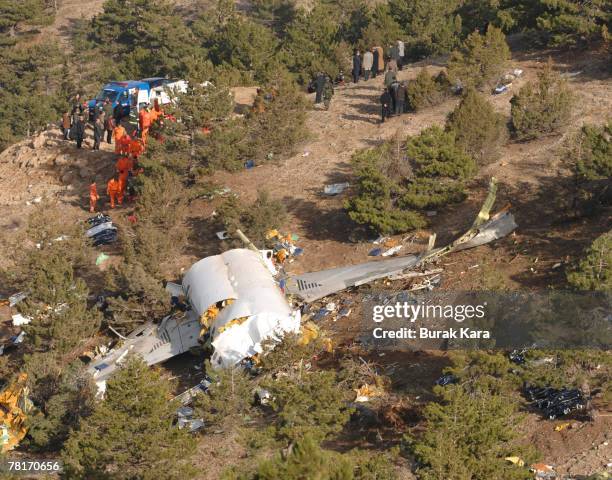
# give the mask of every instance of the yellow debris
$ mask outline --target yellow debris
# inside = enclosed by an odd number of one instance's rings
[[[275,256],[277,261],[280,263],[283,263],[287,257],[289,255],[288,254],[287,250],[283,248],[276,252]]]
[[[266,232],[266,239],[269,240],[277,237],[280,235],[277,229],[272,229]]]
[[[304,323],[300,328],[300,337],[297,341],[297,345],[307,345],[313,340],[319,337],[320,333],[319,327],[311,321]]]
[[[25,425],[26,415],[32,407],[31,402],[28,397],[28,389],[26,385],[27,379],[27,374],[23,373],[19,375],[16,381],[0,393],[0,438],[1,452],[4,453],[15,448],[25,436],[27,432],[27,428]]]
[[[504,459],[510,463],[511,463],[520,467],[523,467],[525,464],[524,459],[523,461],[520,457],[514,456],[510,456],[512,457],[507,457]]]
[[[570,427],[572,423],[568,422],[566,423],[560,424],[556,426],[555,426],[554,430],[557,432],[564,430]]]
[[[359,402],[363,402],[367,401],[371,398],[384,396],[385,392],[381,387],[375,385],[365,384],[358,388],[354,390],[356,393],[356,397],[355,401]]]
[[[219,326],[218,332],[221,333],[230,328],[236,325],[239,325],[243,323],[250,317],[241,317],[235,319],[220,327]]]

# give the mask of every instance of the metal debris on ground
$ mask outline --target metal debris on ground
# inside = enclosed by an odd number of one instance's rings
[[[435,385],[441,386],[445,386],[458,383],[459,379],[454,374],[448,373],[447,373],[438,378],[435,382]]]
[[[535,478],[538,480],[552,480],[556,478],[556,473],[553,466],[542,463],[538,463],[530,465],[530,471],[535,474]]]
[[[344,183],[339,183],[327,185],[324,186],[324,194],[330,196],[334,196],[340,194],[351,185],[347,182],[342,182]]]
[[[220,231],[215,233],[218,239],[223,240],[230,238],[230,237],[227,231]]]
[[[101,213],[100,213],[95,216],[88,219],[87,222],[91,227],[86,231],[86,236],[92,240],[94,246],[104,245],[114,243],[118,237],[118,231],[116,226],[110,217]]]
[[[368,402],[372,398],[381,397],[385,395],[385,391],[380,387],[376,385],[367,383],[354,390],[356,393],[356,397],[354,401],[359,403]]]
[[[275,261],[279,264],[283,264],[287,260],[292,261],[293,258],[303,254],[303,249],[296,246],[294,242],[299,241],[299,236],[295,234],[282,235],[278,230],[274,229],[268,231],[266,234],[266,240],[273,242],[273,254]]]
[[[382,244],[389,240],[390,238],[391,237],[381,236],[371,242],[376,245]]]
[[[558,417],[567,415],[576,410],[583,410],[586,406],[586,400],[582,393],[579,389],[570,389],[564,388],[558,389],[551,387],[539,387],[526,385],[524,392],[526,398],[549,419],[553,420]]]
[[[383,257],[393,256],[397,254],[402,248],[402,245],[398,245],[391,248],[383,253],[382,254]]]
[[[269,405],[272,399],[272,397],[271,393],[267,390],[260,387],[256,387],[254,394],[255,396],[255,400],[258,405],[262,405],[264,406]]]
[[[13,326],[18,326],[25,325],[29,324],[32,320],[32,318],[21,315],[23,314],[18,313],[14,315],[12,315],[12,322]]]
[[[7,386],[0,394],[0,423],[2,426],[2,434],[0,437],[0,452],[5,453],[16,448],[26,435],[28,428],[26,423],[27,415],[33,407],[32,403],[28,396],[29,392],[27,385],[28,374],[21,373],[15,382]]]
[[[196,432],[200,430],[205,426],[203,418],[194,418],[194,409],[190,407],[186,406],[181,406],[177,411],[177,424],[179,429],[187,428],[190,433]]]
[[[508,358],[511,362],[516,364],[519,365],[525,364],[526,360],[525,357],[526,349],[518,350],[515,349],[508,354]]]
[[[506,207],[491,217],[490,211],[495,201],[497,189],[496,179],[491,179],[488,195],[471,227],[463,235],[444,247],[431,249],[419,255],[411,255],[384,259],[348,266],[329,269],[317,272],[312,272],[290,277],[286,281],[285,289],[287,293],[295,295],[304,301],[311,302],[345,289],[351,287],[363,285],[379,279],[404,273],[426,263],[430,262],[450,253],[486,244],[510,234],[517,226],[513,216]],[[439,283],[439,279],[431,279],[425,288],[430,288]],[[380,237],[372,243],[381,245],[387,237]]]

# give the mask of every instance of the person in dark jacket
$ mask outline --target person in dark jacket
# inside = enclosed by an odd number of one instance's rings
[[[107,133],[107,137],[106,141],[110,144],[112,140],[112,133],[114,126],[112,121],[114,113],[114,110],[112,104],[108,98],[104,102],[102,109],[103,109],[104,115],[105,129]]]
[[[391,108],[392,114],[396,112],[396,103],[397,93],[396,93],[399,86],[399,82],[396,80],[391,83],[391,84],[388,88],[390,94],[392,99],[392,110]]]
[[[381,123],[384,123],[385,119],[391,117],[391,110],[392,98],[387,88],[386,87],[380,97],[381,107]]]
[[[85,123],[83,115],[79,115],[76,123],[73,127],[74,132],[73,133],[73,137],[76,142],[77,148],[82,148],[82,143],[84,139],[85,133]]]
[[[94,136],[94,141],[93,150],[100,150],[100,144],[104,137],[105,129],[104,125],[103,120],[104,115],[100,115],[95,121],[93,126]]]
[[[395,114],[400,115],[404,113],[404,109],[406,94],[406,87],[404,83],[399,83],[396,88],[394,92],[395,98]]]
[[[379,72],[378,68],[379,62],[379,51],[376,47],[372,49],[373,58],[373,62],[371,71],[372,73],[372,77],[375,78]]]
[[[326,76],[323,72],[319,72],[316,77],[315,82],[315,89],[316,93],[315,100],[315,104],[318,104],[322,102],[322,96],[326,81]]]
[[[362,61],[361,56],[359,50],[355,50],[353,57],[353,66],[352,71],[353,81],[354,83],[358,83],[360,77],[361,71]]]
[[[113,118],[116,125],[119,125],[124,115],[123,114],[123,106],[118,102],[116,106],[114,107],[113,112]]]

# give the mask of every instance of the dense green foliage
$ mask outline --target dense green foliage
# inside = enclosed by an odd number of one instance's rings
[[[474,90],[468,90],[458,106],[448,116],[446,128],[455,132],[456,143],[475,159],[479,165],[484,165],[497,159],[501,145],[505,142],[508,136],[506,120],[502,114],[496,112],[490,102]]]
[[[451,86],[445,73],[441,72],[434,77],[429,74],[426,68],[422,68],[416,78],[407,83],[408,108],[413,111],[418,111],[424,108],[431,107],[439,104],[450,96],[451,92]]]
[[[363,224],[380,233],[404,232],[424,226],[426,222],[420,210],[438,207],[463,200],[465,183],[476,171],[476,165],[473,159],[456,144],[454,131],[446,131],[434,126],[423,131],[417,136],[409,137],[402,146],[399,141],[385,143],[379,147],[358,152],[353,157],[352,161],[357,180],[357,191],[355,196],[347,201],[345,205],[351,219],[358,223]]]
[[[612,291],[612,232],[608,232],[598,237],[587,250],[585,256],[579,263],[576,269],[568,273],[567,277],[570,285],[575,288],[581,290]]]
[[[566,82],[554,69],[550,63],[538,74],[538,82],[529,82],[522,87],[517,94],[512,97],[511,104],[512,125],[516,137],[521,140],[530,140],[548,134],[556,133],[570,121],[574,98]]]
[[[490,24],[484,36],[475,31],[469,35],[460,50],[454,51],[449,61],[449,75],[454,82],[459,82],[465,87],[474,87],[480,89],[493,86],[497,81],[510,57],[510,51],[502,31]]]
[[[331,371],[317,371],[309,372],[305,371],[293,376],[284,376],[268,382],[264,382],[263,386],[269,390],[272,398],[271,405],[276,414],[275,424],[276,434],[279,438],[291,441],[295,441],[307,435],[319,441],[323,440],[330,435],[339,432],[349,419],[350,409],[346,406],[343,392],[336,387],[336,374]]]
[[[376,232],[391,233],[406,231],[423,227],[426,223],[422,215],[417,212],[404,209],[401,200],[405,189],[404,185],[405,179],[409,172],[409,165],[402,159],[398,158],[391,143],[386,143],[381,146],[355,153],[352,158],[353,169],[356,177],[356,195],[345,202],[345,206],[351,219],[359,224],[365,225]]]
[[[609,122],[601,126],[585,125],[576,133],[569,138],[566,151],[565,162],[574,174],[574,181],[571,186],[560,193],[559,198],[563,206],[571,209],[571,215],[590,215],[596,213],[606,206],[612,204],[612,189],[610,189],[610,182],[612,178],[612,124]]]
[[[454,0],[423,0],[419,1],[401,0],[389,0],[390,10],[397,23],[403,27],[407,43],[408,57],[415,59],[427,56],[447,53],[457,46],[460,40],[462,18],[456,12],[461,2]]]
[[[189,477],[193,470],[188,459],[194,450],[194,442],[186,431],[172,425],[177,405],[171,402],[170,383],[155,370],[150,368],[140,359],[133,357],[126,361],[122,369],[108,381],[104,400],[95,405],[92,415],[81,422],[80,428],[72,433],[66,443],[63,454],[64,468],[68,478],[101,479],[152,479],[156,478],[179,479]]]
[[[27,418],[28,430],[27,444],[35,450],[52,451],[59,451],[72,429],[78,428],[80,421],[92,413],[96,389],[90,374],[86,372],[80,361],[71,363],[67,367],[53,360],[46,354],[37,353],[25,358],[24,369],[27,373],[32,393],[30,397],[37,410]]]
[[[234,234],[238,228],[257,246],[261,248],[265,248],[266,238],[266,232],[271,229],[281,229],[286,219],[287,213],[285,208],[281,201],[271,199],[268,192],[264,191],[259,191],[255,202],[248,204],[244,204],[237,197],[231,196],[222,203],[217,210],[218,215],[222,222],[224,227],[230,234]]]
[[[424,431],[404,436],[407,446],[419,464],[417,474],[419,479],[430,480],[449,478],[464,480],[485,480],[491,478],[510,480],[529,479],[531,475],[528,470],[509,463],[504,458],[510,455],[518,455],[529,461],[534,459],[532,452],[512,442],[517,437],[518,413],[518,397],[511,391],[517,387],[507,376],[511,369],[508,359],[501,353],[493,354],[479,351],[471,352],[458,352],[452,355],[453,367],[449,370],[461,378],[458,384],[433,388],[440,399],[427,404],[423,413],[426,422]]]
[[[574,166],[575,173],[579,181],[603,180],[612,178],[612,122],[609,121],[606,125],[598,126],[587,125],[583,126],[576,139],[575,143],[570,149],[568,155]]]

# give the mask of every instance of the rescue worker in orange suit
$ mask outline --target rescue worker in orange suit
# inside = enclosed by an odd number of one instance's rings
[[[144,146],[146,147],[147,140],[148,138],[149,130],[151,126],[151,115],[149,105],[139,111],[139,125],[141,133],[141,138]]]
[[[135,138],[131,140],[129,148],[129,156],[133,158],[135,160],[137,160],[140,155],[144,152],[144,148],[140,139],[136,138]]]
[[[130,146],[132,139],[129,134],[126,133],[120,140],[119,143],[120,143],[119,148],[119,155],[125,156],[129,155]]]
[[[116,175],[108,181],[107,186],[107,194],[110,200],[111,208],[115,208],[116,201],[121,205],[123,197],[118,196],[120,192],[118,175]]]
[[[89,212],[94,213],[96,209],[96,204],[99,199],[99,195],[98,195],[96,183],[95,178],[91,180],[90,185],[89,193],[90,207]]]
[[[113,132],[113,136],[115,143],[115,152],[116,154],[120,154],[121,150],[121,139],[127,134],[125,129],[121,124],[117,124],[114,129]]]
[[[123,201],[123,198],[125,194],[129,172],[133,170],[133,161],[128,157],[120,157],[116,164],[116,169],[118,177],[119,187],[119,191],[118,198],[120,205]]]

